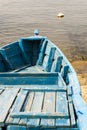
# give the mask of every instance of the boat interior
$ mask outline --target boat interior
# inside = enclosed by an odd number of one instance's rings
[[[0,49],[0,112],[2,116],[0,116],[0,130],[14,130],[18,129],[24,130],[37,129],[46,130],[44,129],[64,130],[62,129],[69,130],[78,130],[77,125],[76,115],[72,100],[72,92],[71,87],[68,87],[69,85],[68,75],[70,75],[71,71],[67,63],[64,59],[63,57],[54,44],[46,38],[36,38],[30,37],[32,38],[22,38],[18,41],[5,46]]]
[[[63,58],[59,53],[57,49],[54,45],[51,44],[51,41],[47,41],[49,40],[46,38],[22,38],[18,41],[5,46],[0,49],[0,72],[7,72],[11,71],[16,72],[36,72],[34,71],[39,72],[56,72],[60,71],[62,66],[62,62],[64,62]],[[56,65],[60,62],[60,67]]]
[[[20,77],[24,75],[28,76],[29,75],[33,75],[39,74],[43,77],[52,75],[53,72],[54,78],[58,73],[62,73],[61,74],[66,84],[68,84],[68,80],[67,75],[70,71],[70,69],[66,62],[65,61],[63,57],[57,49],[57,47],[50,41],[46,38],[22,38],[18,41],[5,46],[0,49],[0,73],[1,77],[9,77],[7,76],[14,77],[14,76],[17,77],[20,75]]]

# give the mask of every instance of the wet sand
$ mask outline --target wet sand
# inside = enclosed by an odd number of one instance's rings
[[[80,82],[82,90],[82,95],[84,99],[84,100],[86,103],[87,105],[87,61],[76,61],[72,62],[72,64],[76,71],[78,75],[78,78]]]

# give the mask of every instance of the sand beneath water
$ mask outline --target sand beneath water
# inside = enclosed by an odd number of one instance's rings
[[[78,75],[79,80],[81,85],[82,91],[82,95],[87,105],[87,61],[74,61],[70,64],[72,64],[76,71]]]

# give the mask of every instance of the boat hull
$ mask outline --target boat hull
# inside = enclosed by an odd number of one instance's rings
[[[41,130],[47,129],[64,130],[62,129],[69,130],[86,130],[86,124],[85,122],[87,118],[87,107],[83,100],[81,96],[81,90],[79,82],[75,71],[67,59],[57,46],[45,37],[29,37],[27,38],[22,38],[18,41],[7,45],[1,48],[0,51],[0,115],[1,113],[0,120],[0,124],[1,130],[4,128],[6,130],[17,130],[15,129],[22,130],[35,129]]]

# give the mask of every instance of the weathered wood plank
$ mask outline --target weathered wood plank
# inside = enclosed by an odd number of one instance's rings
[[[0,96],[0,125],[4,123],[2,122],[4,122],[11,107],[14,101],[19,90],[19,88],[14,88],[16,89],[13,88],[11,89],[6,89]]]
[[[50,46],[49,42],[46,47],[45,54],[44,55],[43,64],[42,65],[45,70],[46,70],[47,62],[49,57],[49,53],[52,46],[51,44]]]
[[[31,84],[35,84],[35,85],[39,84],[46,85],[44,84],[48,85],[46,84],[52,84],[53,85],[58,84],[58,73],[37,73],[39,74],[35,73],[13,73],[15,74],[10,73],[8,74],[0,74],[0,84],[7,85],[20,85],[29,84],[27,85]]]
[[[38,59],[37,63],[38,65],[42,65],[43,61],[46,48],[47,44],[47,39],[45,39],[40,50],[39,58]]]
[[[38,127],[32,128],[27,128],[24,126],[18,126],[12,125],[14,126],[11,125],[7,127],[7,130],[80,130],[77,128],[42,128]],[[1,128],[1,130],[2,130],[2,129]]]
[[[70,122],[71,126],[75,126],[76,124],[75,115],[73,103],[72,98],[72,87],[70,86],[68,86],[68,91],[67,92],[68,96],[68,100],[69,110],[70,118]]]
[[[68,105],[67,101],[66,92],[57,92],[56,95],[56,112],[59,112],[66,115],[67,117],[68,115],[68,119],[63,118],[65,119],[56,119],[56,126],[70,126],[70,123],[68,109]]]
[[[22,67],[21,67],[10,72],[11,73],[17,72],[21,72],[21,71],[26,69],[26,68],[30,67],[30,65],[26,65]]]
[[[44,88],[46,89],[42,88],[38,88],[40,89],[36,88],[35,89],[33,88],[34,89],[28,88],[23,89],[29,91],[33,92],[31,91],[38,92],[63,92],[67,90],[64,88],[60,88],[62,87],[58,88]]]
[[[11,125],[7,126],[7,129],[5,130],[26,130],[28,129],[24,126]]]
[[[58,76],[58,73],[56,72],[48,73],[50,72],[41,73],[43,72],[39,73],[35,73],[37,72],[31,73],[21,73],[23,72],[17,73],[9,73],[5,72],[7,73],[0,73],[0,78],[1,76],[4,77],[22,77],[26,76],[26,77],[30,76],[31,77],[38,77],[36,76],[49,77],[54,76],[54,77]]]
[[[27,99],[22,110],[22,111],[27,112],[29,112],[31,109],[34,98],[35,94],[34,92],[29,92]],[[23,119],[20,119],[20,120],[19,124],[22,125],[26,125],[27,123],[27,118]]]
[[[67,88],[67,92],[68,96],[72,96],[72,94],[73,94],[71,85],[70,84]]]
[[[31,109],[35,95],[35,92],[29,92],[29,94],[27,98],[26,103],[24,109],[25,112],[29,112]]]
[[[63,57],[61,56],[58,57],[58,54],[54,59],[54,61],[52,65],[51,72],[60,72],[61,71],[62,61]],[[56,51],[55,52],[56,54]]]
[[[28,59],[23,46],[23,42],[22,41],[24,40],[20,39],[19,44],[19,48],[20,46],[22,56],[25,63],[28,64],[30,61]]]
[[[71,96],[68,96],[68,98],[69,102],[68,100],[69,108],[70,119],[70,123],[72,127],[75,126],[76,126],[77,122],[76,124],[75,115],[74,108],[72,98]]]
[[[63,118],[67,119],[69,116],[59,113],[53,112],[53,113],[39,112],[40,113],[36,112],[37,113],[33,112],[19,112],[17,113],[12,113],[11,116],[13,118],[22,118],[22,119],[26,118],[30,118],[39,119],[37,118],[46,119],[52,119]]]
[[[48,128],[44,128],[44,130],[80,130],[77,128],[67,128],[63,127],[61,128],[51,128],[53,129]]]
[[[35,96],[33,102],[31,109],[31,112],[37,113],[35,112],[41,112],[43,103],[44,93],[42,92],[35,92]],[[30,126],[39,126],[40,119],[28,119],[27,125]]]
[[[35,66],[31,66],[19,72],[20,74],[20,72],[25,73],[31,73],[38,72]]]
[[[46,92],[45,93],[44,102],[43,106],[43,110],[41,111],[45,112],[49,112],[51,113],[55,112],[55,92],[50,92],[52,93]],[[45,126],[54,126],[55,124],[55,120],[53,119],[41,119],[41,121],[40,125],[44,127]]]
[[[29,66],[31,67],[26,67],[26,68],[19,71],[19,73],[22,72],[28,73],[33,72],[39,73],[43,72],[44,74],[43,68],[39,66]]]
[[[41,74],[41,72],[45,73],[45,72],[42,66],[35,66],[36,70],[36,72],[40,72]]]
[[[60,85],[0,85],[0,89],[5,88],[3,89],[7,88],[21,88],[26,91],[33,92],[43,92],[47,91],[48,92],[53,92],[51,91],[55,92],[59,91],[60,92],[65,92],[66,91],[66,87],[62,84],[58,84]],[[1,90],[3,91],[5,90]]]
[[[48,45],[47,43],[45,54],[49,55],[50,49],[55,46],[53,46],[53,45],[48,42]]]
[[[67,89],[66,83],[64,81],[60,73],[58,73],[58,86],[63,86],[63,88]]]
[[[42,65],[45,71],[46,71],[46,67],[49,56],[46,54],[44,55],[43,64]]]
[[[33,66],[36,65],[38,59],[40,47],[40,42],[38,42],[37,40],[33,42],[35,43],[32,44],[32,64]]]
[[[27,97],[27,93],[29,92],[22,90],[21,90],[17,97],[16,101],[14,102],[14,106],[13,104],[11,111],[10,109],[10,113],[6,121],[7,124],[18,124],[20,119],[21,118],[15,119],[10,118],[10,114],[13,112],[20,112],[21,108],[22,108],[26,97]]]
[[[54,72],[60,72],[61,70],[62,63],[63,57],[61,56],[60,55],[57,59],[56,64],[54,68],[55,69]]]
[[[64,91],[66,91],[66,89],[63,85],[63,88],[62,86],[54,85],[36,85],[32,86],[34,85],[30,85],[27,87],[26,85],[26,89],[24,85],[23,91],[24,90],[30,91],[33,92],[31,91],[39,92],[37,91],[42,92],[52,92],[61,91],[59,92]],[[17,86],[16,85],[16,87],[17,87]]]
[[[46,67],[46,71],[49,72],[51,71],[51,68],[54,60],[54,56],[56,48],[54,47],[53,46],[50,50],[49,56]]]
[[[5,67],[8,71],[9,69],[13,70],[14,68],[7,57],[7,56],[4,49],[0,49],[0,53],[2,57],[3,61],[4,65],[5,63]]]
[[[69,71],[69,67],[70,66],[66,65],[63,67],[62,74],[63,80],[64,80],[67,85],[69,82],[69,81],[67,76]]]

